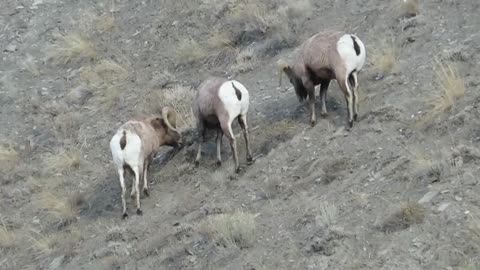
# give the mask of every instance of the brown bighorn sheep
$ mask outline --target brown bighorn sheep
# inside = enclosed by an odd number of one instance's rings
[[[168,107],[163,107],[161,116],[152,116],[139,120],[131,120],[120,126],[118,130],[111,140],[110,145],[114,163],[117,169],[122,190],[122,194],[123,218],[128,217],[125,198],[126,189],[125,184],[125,177],[128,170],[134,175],[135,179],[132,183],[131,197],[136,196],[137,214],[142,216],[142,211],[140,207],[140,182],[143,178],[144,183],[143,190],[145,195],[149,197],[147,175],[147,171],[155,155],[161,146],[166,145],[176,147],[183,142],[180,134],[176,129],[176,113]]]
[[[201,84],[195,98],[193,106],[197,122],[198,136],[198,150],[195,163],[198,167],[201,156],[202,143],[205,143],[205,135],[206,129],[217,129],[217,164],[221,166],[221,144],[223,133],[229,139],[235,164],[235,172],[239,173],[239,164],[235,136],[232,130],[232,123],[236,118],[243,130],[246,146],[246,158],[249,163],[252,161],[252,157],[249,145],[247,119],[247,115],[249,104],[249,91],[238,81],[215,77],[210,77]]]
[[[323,116],[327,116],[326,103],[326,95],[329,84],[332,79],[336,79],[340,88],[345,96],[348,110],[348,122],[349,128],[353,128],[353,122],[357,120],[358,101],[357,92],[358,84],[357,75],[365,63],[366,53],[365,47],[361,40],[354,35],[342,32],[330,31],[318,33],[308,39],[299,47],[299,51],[293,65],[291,66],[280,60],[278,64],[281,69],[288,77],[295,90],[297,96],[300,102],[308,97],[311,117],[311,125],[315,126],[316,122],[315,107],[315,86],[320,84],[321,112]],[[281,71],[279,84],[281,84]]]

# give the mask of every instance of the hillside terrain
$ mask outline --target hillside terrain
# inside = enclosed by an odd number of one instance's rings
[[[341,0],[150,0],[136,1],[0,0],[0,269],[227,269],[231,270],[292,269],[439,269],[480,270],[480,91],[480,16],[480,1],[432,0],[419,1]],[[331,82],[327,99],[328,117],[320,118],[320,103],[317,97],[317,125],[310,128],[307,105],[299,102],[288,79],[279,85],[278,60],[291,60],[299,43],[322,30],[340,30],[356,34],[367,47],[367,62],[359,76],[360,105],[359,122],[347,132],[345,100],[336,82]],[[178,125],[187,143],[181,150],[164,147],[150,170],[150,197],[142,197],[143,216],[134,215],[133,200],[128,199],[129,218],[121,220],[120,187],[108,144],[118,126],[130,119],[159,112],[160,107],[171,106],[179,113]],[[244,140],[235,122],[241,172],[234,175],[230,148],[224,138],[222,167],[216,165],[214,131],[209,135],[199,167],[194,167],[196,131],[190,106],[198,84],[209,75],[238,79],[250,90],[249,125],[254,164],[246,164]]]

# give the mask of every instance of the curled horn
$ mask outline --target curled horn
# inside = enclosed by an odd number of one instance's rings
[[[173,131],[178,132],[175,127],[176,127],[176,116],[177,118],[176,112],[169,107],[163,107],[162,110],[162,117],[164,120],[164,121],[168,128],[172,130]],[[173,126],[172,124],[173,122]]]
[[[277,62],[278,71],[279,73],[279,88],[282,84],[282,76],[285,69],[286,67],[287,69],[288,65],[285,60],[281,59]]]

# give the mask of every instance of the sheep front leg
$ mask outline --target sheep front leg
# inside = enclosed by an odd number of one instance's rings
[[[149,194],[148,187],[147,172],[149,167],[151,163],[151,161],[150,156],[145,162],[143,170],[143,178],[144,182],[143,191],[146,197],[147,196],[148,198]]]
[[[195,161],[195,166],[199,167],[199,162],[201,157],[202,145],[205,141],[205,135],[206,129],[202,120],[197,122],[198,138],[197,137],[198,148],[197,153]]]
[[[128,215],[126,205],[125,194],[126,196],[125,179],[125,171],[123,168],[119,168],[121,169],[118,169],[119,179],[122,191],[121,197],[122,201],[123,212],[122,219],[125,219]]]
[[[321,82],[320,90],[321,108],[321,116],[325,117],[328,116],[326,105],[326,101],[327,91],[329,86],[330,80],[326,80]]]
[[[239,123],[243,131],[246,147],[246,157],[247,163],[251,163],[253,160],[249,144],[248,132],[248,128],[246,115],[240,115],[238,118]]]
[[[310,113],[311,118],[310,123],[311,121],[311,125],[313,128],[316,124],[315,104],[315,88],[313,84],[314,83],[309,82],[305,84],[305,87],[308,94]]]
[[[217,145],[217,166],[221,166],[222,162],[221,157],[221,151],[222,139],[223,133],[220,127],[217,131],[216,143]]]
[[[353,119],[356,123],[358,120],[358,103],[359,105],[358,96],[358,91],[357,93],[358,87],[358,83],[357,72],[352,72],[353,82],[353,86],[354,104],[354,112]]]

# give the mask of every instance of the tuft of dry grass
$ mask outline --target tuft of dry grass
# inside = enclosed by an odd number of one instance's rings
[[[453,109],[458,98],[464,97],[465,91],[465,85],[463,77],[459,73],[458,71],[452,63],[443,63],[439,60],[435,59],[436,64],[434,68],[435,72],[435,79],[441,91],[438,93],[431,95],[426,101],[432,108],[424,117],[423,121],[429,121],[443,113]]]
[[[4,250],[11,249],[15,248],[17,243],[17,237],[15,233],[15,232],[8,230],[4,223],[0,227],[0,250]]]
[[[10,170],[17,165],[20,160],[20,155],[15,149],[13,145],[14,144],[0,144],[0,171],[6,171]]]
[[[103,257],[101,260],[102,269],[108,270],[112,270],[121,269],[122,265],[124,264],[121,258],[117,256],[111,255],[112,256]]]
[[[316,219],[317,224],[324,227],[329,227],[335,224],[335,223],[337,219],[337,208],[332,204],[327,203],[329,202],[324,202],[319,205],[319,210],[320,212]]]
[[[244,25],[246,31],[259,31],[263,33],[267,33],[269,31],[273,31],[277,28],[281,26],[282,22],[286,22],[277,14],[277,10],[273,10],[269,8],[267,4],[261,1],[249,0],[243,0],[245,1],[240,1],[229,11],[228,17],[233,19],[234,22],[238,24]]]
[[[66,173],[70,172],[79,168],[82,162],[83,158],[81,149],[75,148],[71,149],[63,149],[56,153],[51,153],[47,154],[44,158],[44,172],[49,172],[53,174],[58,173]]]
[[[70,195],[66,198],[61,198],[49,192],[40,195],[39,202],[40,207],[56,218],[60,224],[68,224],[74,221],[78,218],[80,211],[81,206],[85,203],[85,198],[83,193],[76,192]]]
[[[422,223],[425,217],[426,213],[426,209],[422,205],[417,202],[407,202],[403,203],[399,210],[386,219],[380,228],[383,232],[392,232],[402,230],[407,228],[414,224],[418,224]]]
[[[179,61],[183,63],[188,64],[204,59],[208,54],[204,47],[201,45],[196,41],[190,38],[189,39],[185,39],[180,42],[177,47],[176,56]]]
[[[54,34],[55,42],[48,48],[47,55],[48,59],[52,61],[56,64],[66,64],[76,60],[87,59],[95,59],[97,54],[93,43],[88,40],[85,36],[79,33],[70,33],[64,34],[56,33]]]
[[[221,214],[208,216],[205,221],[201,224],[202,230],[210,235],[215,241],[224,245],[225,246],[235,246],[239,248],[248,248],[254,244],[256,237],[256,226],[255,217],[253,214],[237,211],[230,214]]]
[[[62,113],[56,116],[54,120],[54,125],[58,134],[59,135],[63,138],[75,138],[77,137],[78,129],[79,126],[82,118],[82,114],[78,112],[68,112],[66,113]]]
[[[411,17],[415,16],[419,14],[420,7],[419,6],[419,0],[402,0],[401,7],[401,12],[403,16]]]
[[[168,88],[163,89],[156,92],[157,96],[156,100],[158,103],[158,109],[163,107],[168,106],[172,108],[176,111],[177,115],[177,128],[183,129],[187,129],[193,127],[195,122],[195,119],[192,108],[192,104],[196,93],[191,87],[188,87],[179,85],[175,85],[175,86]]]
[[[29,235],[27,235],[27,237],[30,241],[32,245],[31,244],[30,250],[37,256],[48,256],[54,253],[55,250],[58,245],[60,238],[55,235],[45,235],[36,232]]]
[[[246,72],[253,70],[256,60],[255,50],[252,48],[248,48],[243,50],[238,53],[234,64],[232,67],[232,71],[237,72],[243,73]]]
[[[36,77],[40,75],[41,73],[39,68],[35,61],[34,57],[29,54],[27,54],[25,59],[21,64],[22,68],[28,71],[33,75]]]
[[[113,14],[104,14],[97,19],[96,24],[96,29],[97,29],[101,32],[108,32],[115,31],[117,28]]]
[[[393,38],[385,38],[376,42],[375,48],[371,51],[371,55],[370,59],[373,66],[378,72],[387,73],[391,72],[394,68],[398,61],[401,52],[401,48],[396,44],[396,40]]]
[[[112,60],[108,59],[104,59],[95,64],[95,65],[82,68],[80,76],[82,80],[86,81],[88,85],[98,89],[103,89],[113,85],[120,85],[130,78],[130,72],[125,68],[119,64]]]

